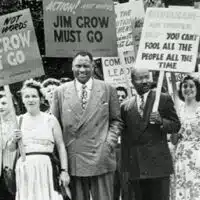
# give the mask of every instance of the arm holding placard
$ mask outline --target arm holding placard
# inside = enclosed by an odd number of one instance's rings
[[[12,133],[12,136],[9,141],[8,140],[7,147],[8,147],[10,151],[15,151],[16,150],[18,146],[18,142],[22,139],[22,135],[21,130],[17,129]]]
[[[25,152],[24,147],[22,142],[21,131],[19,130],[19,126],[17,120],[17,118],[15,112],[13,103],[11,94],[10,89],[8,85],[5,85],[4,88],[8,101],[8,103],[11,108],[10,111],[11,109],[11,114],[13,118],[13,123],[15,123],[16,130],[14,130],[14,132],[12,136],[11,140],[8,141],[7,145],[10,150],[14,150],[18,147],[20,151],[20,155],[21,155],[23,161],[25,161]],[[18,144],[15,143],[17,142]]]
[[[156,124],[160,125],[161,128],[163,133],[171,133],[178,132],[178,131],[180,128],[180,122],[175,109],[173,101],[170,95],[161,93],[162,84],[164,75],[164,72],[160,72],[159,79],[158,81],[156,95],[154,105],[152,111],[152,112],[150,115],[150,123],[152,124]]]

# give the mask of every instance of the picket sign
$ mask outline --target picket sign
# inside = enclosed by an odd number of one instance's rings
[[[126,84],[128,95],[129,98],[132,96],[131,87],[129,83],[128,77],[126,73],[124,73],[124,76]],[[122,67],[125,68],[126,66],[124,56],[124,52],[118,52],[118,54],[120,58]]]
[[[13,122],[15,123],[15,127],[18,128],[19,128],[16,116],[14,107],[12,99],[12,96],[10,90],[9,85],[4,85],[4,88],[8,102],[8,106],[9,105],[11,109],[10,108],[11,112],[11,116],[13,117]],[[21,158],[22,156],[22,161],[25,161],[26,159],[25,154],[25,150],[23,144],[22,139],[18,141],[18,145],[20,152]]]
[[[165,71],[172,72],[176,72],[189,73],[194,71],[196,62],[199,43],[199,26],[196,24],[200,22],[199,14],[200,15],[199,10],[192,9],[162,8],[148,8],[146,12],[139,48],[136,60],[136,68],[145,68],[154,71],[160,71],[159,78],[157,85],[155,102],[152,111],[155,112],[159,109],[158,108],[163,80]],[[177,35],[173,38],[172,35]]]

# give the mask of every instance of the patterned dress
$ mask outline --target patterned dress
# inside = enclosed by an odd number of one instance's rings
[[[48,155],[34,154],[36,155],[27,155],[25,161],[19,158],[16,165],[16,182],[17,187],[16,200],[63,200],[62,196],[55,191],[54,188],[52,169],[52,165],[50,159]],[[38,116],[35,120],[31,119],[28,114],[24,114],[22,123],[21,127],[22,133],[22,137],[25,150],[26,153],[32,153],[36,152],[41,153],[52,153],[54,148],[53,128],[49,120],[55,116],[45,113],[41,112],[40,116]]]
[[[176,149],[175,156],[175,200],[200,200],[200,108],[197,109],[193,116],[188,116],[188,113],[184,112],[184,108],[180,112],[181,121],[182,125],[181,126],[180,133],[182,134],[182,138],[178,144]]]

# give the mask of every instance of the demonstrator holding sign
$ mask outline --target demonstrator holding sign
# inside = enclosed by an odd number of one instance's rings
[[[173,133],[178,131],[180,127],[180,123],[178,117],[174,108],[174,104],[171,98],[168,94],[161,93],[159,106],[157,112],[152,112],[152,110],[155,98],[155,91],[151,90],[150,89],[151,84],[148,70],[144,68],[135,68],[132,72],[132,82],[135,87],[137,94],[121,106],[122,116],[125,128],[124,132],[121,136],[122,158],[122,173],[127,172],[129,176],[129,199],[132,200],[134,193],[136,200],[167,200],[169,197],[169,175],[173,172],[172,161],[167,142],[167,133]]]

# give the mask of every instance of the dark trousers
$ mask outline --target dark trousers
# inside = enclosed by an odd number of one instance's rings
[[[132,199],[139,200],[169,200],[169,177],[164,177],[162,178],[148,179],[133,181],[129,181],[128,187],[129,199],[127,200],[134,200]]]
[[[122,187],[122,177],[120,167],[121,169],[121,153],[120,149],[121,151],[120,144],[116,149],[116,158],[117,166],[116,170],[114,174],[114,196],[113,200],[119,200],[120,198],[120,197],[122,190],[121,191]]]
[[[3,178],[4,177],[0,177],[0,200],[13,200],[16,198],[14,196],[9,193],[7,188],[5,184],[5,182]]]
[[[113,200],[113,182],[114,176],[113,172],[109,172],[111,173],[108,173],[96,176],[88,177],[83,177],[71,176],[70,187],[72,195],[72,200],[90,200],[90,198],[91,196],[93,200]]]

